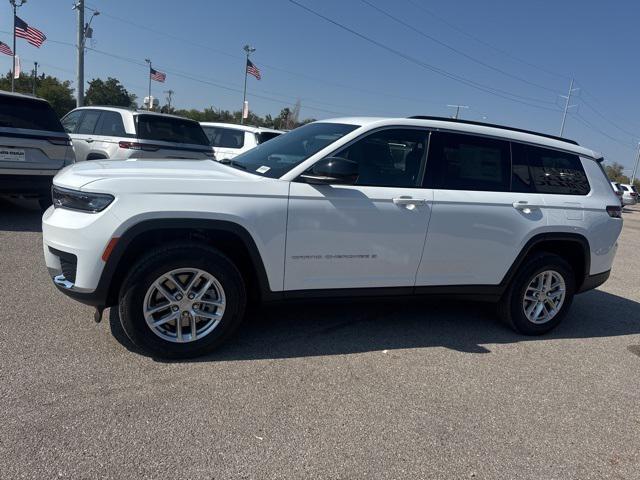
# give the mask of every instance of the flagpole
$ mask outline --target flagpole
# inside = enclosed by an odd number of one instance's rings
[[[255,51],[255,48],[250,47],[249,45],[246,45],[243,47],[246,53],[245,72],[244,80],[243,99],[240,118],[240,124],[244,124],[244,111],[246,100],[247,78],[247,71],[249,59],[250,54]]]
[[[148,110],[151,110],[152,103],[151,96],[151,73],[152,67],[151,60],[149,59],[145,59],[149,66],[149,70],[148,75],[149,76],[148,83]]]
[[[16,22],[17,9],[15,1],[12,2],[13,8],[13,53],[12,57],[13,63],[11,78],[11,91],[14,92],[15,90],[15,79],[16,59],[15,61],[16,55],[16,36],[15,32]]]

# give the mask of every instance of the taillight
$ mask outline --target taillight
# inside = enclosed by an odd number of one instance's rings
[[[119,141],[119,147],[125,149],[139,150],[148,151],[157,151],[160,147],[156,145],[125,141]]]
[[[609,216],[613,218],[622,218],[622,207],[620,206],[608,206],[607,205],[606,210]]]
[[[71,146],[72,144],[71,140],[69,138],[51,137],[50,137],[46,140],[50,143],[55,145],[66,146]]]

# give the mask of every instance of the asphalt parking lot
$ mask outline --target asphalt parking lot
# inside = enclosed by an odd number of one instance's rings
[[[441,300],[392,302],[296,304],[258,309],[234,339],[213,356],[197,361],[166,363],[136,353],[119,330],[113,313],[97,326],[92,319],[92,310],[60,295],[49,281],[42,257],[39,211],[0,201],[0,479],[103,478],[214,479],[331,478],[639,479],[640,471],[640,208],[625,209],[625,225],[611,279],[599,289],[577,297],[570,316],[550,335],[539,338],[520,337],[497,322],[490,306]]]

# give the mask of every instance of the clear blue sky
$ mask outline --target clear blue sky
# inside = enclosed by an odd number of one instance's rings
[[[140,98],[146,94],[147,72],[143,59],[150,57],[157,69],[167,72],[166,84],[153,83],[154,96],[169,88],[175,91],[174,105],[181,107],[240,109],[244,64],[242,47],[246,42],[258,48],[252,58],[263,74],[261,82],[249,77],[250,108],[258,114],[275,113],[301,99],[303,117],[326,118],[350,114],[407,116],[411,114],[450,115],[447,104],[467,104],[463,118],[506,124],[557,134],[561,123],[560,94],[566,94],[573,75],[579,88],[564,134],[630,168],[634,160],[634,145],[640,140],[638,34],[640,3],[635,0],[608,2],[589,0],[486,1],[366,0],[419,31],[463,53],[456,52],[400,24],[359,0],[301,0],[297,1],[424,65],[416,64],[337,27],[284,0],[209,0],[157,1],[91,0],[86,4],[103,12],[94,19],[94,49],[135,60],[138,64],[89,50],[86,57],[86,79],[114,76]],[[45,33],[50,40],[39,50],[18,39],[18,53],[23,59],[23,70],[31,69],[33,60],[40,62],[42,72],[75,81],[75,52],[71,44],[75,43],[75,17],[71,0],[30,0],[20,9],[19,16]],[[430,66],[527,102],[551,109],[546,110],[496,96],[429,70]],[[0,40],[11,43],[11,10],[7,0],[0,0]],[[10,57],[1,55],[0,70],[10,70]]]

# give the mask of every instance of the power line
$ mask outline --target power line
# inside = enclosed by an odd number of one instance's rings
[[[423,37],[428,39],[484,67],[516,80],[538,88],[555,94],[559,94],[559,92],[553,89],[518,76],[487,63],[452,46],[416,28],[381,8],[366,0],[359,0],[363,3],[389,18]]]
[[[423,68],[474,88],[499,97],[536,108],[550,111],[559,112],[557,108],[546,107],[532,102],[540,102],[545,103],[546,101],[523,96],[499,89],[487,86],[458,75],[453,74],[445,70],[424,62],[352,29],[294,0],[287,0],[292,4],[352,34],[389,52]]]
[[[408,0],[406,1],[435,18],[457,32],[501,54],[530,67],[551,75],[568,80],[570,76],[556,72],[530,62],[521,58],[478,37],[464,30],[428,9],[421,4],[413,0]]]
[[[633,151],[634,147],[623,141],[617,138],[610,135],[594,125],[577,112],[569,112],[568,114],[581,123],[587,127],[607,138],[625,148]]]
[[[349,85],[325,80],[316,76],[309,75],[273,65],[268,63],[260,62],[260,67],[263,69],[279,71],[295,77],[303,78],[318,83],[367,94],[373,96],[399,99],[415,104],[416,102],[427,103],[435,105],[441,105],[441,100],[434,99],[430,100],[403,96],[365,89],[360,86]],[[119,21],[132,26],[149,31],[163,37],[165,37],[207,50],[239,61],[243,60],[241,56],[228,53],[197,42],[162,31],[151,28],[124,18],[112,15],[100,10],[100,14],[113,20]],[[96,10],[93,7],[85,6],[89,10]]]

